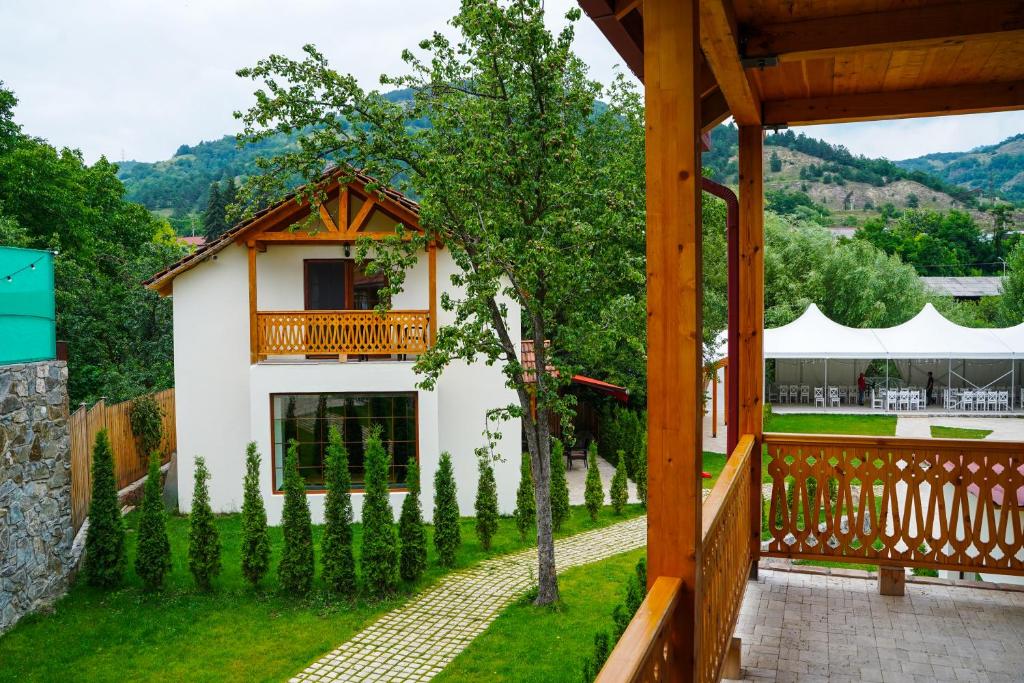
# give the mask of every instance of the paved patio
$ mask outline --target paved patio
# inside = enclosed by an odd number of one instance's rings
[[[743,680],[763,682],[832,682],[929,683],[939,681],[1011,682],[1024,680],[1024,592],[964,587],[955,584],[907,583],[905,597],[880,597],[875,579],[769,570],[762,567],[758,581],[749,583],[736,631],[742,642]]]

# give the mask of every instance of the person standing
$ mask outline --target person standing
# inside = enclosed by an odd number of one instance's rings
[[[864,374],[865,373],[861,372],[858,377],[857,381],[858,391],[858,404],[862,407],[864,404],[864,396],[866,391],[867,385],[866,379]]]
[[[928,372],[928,376],[926,386],[926,406],[929,406],[933,404],[933,400],[934,380],[932,372]]]

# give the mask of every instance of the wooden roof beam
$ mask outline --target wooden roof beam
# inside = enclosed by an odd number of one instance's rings
[[[775,58],[780,62],[826,58],[854,51],[939,47],[957,44],[987,36],[1024,37],[1024,3],[1019,0],[972,0],[972,2],[921,6],[898,10],[819,18],[742,28],[743,57],[751,60]]]
[[[729,106],[732,114],[738,125],[761,125],[761,108],[758,94],[746,75],[740,59],[739,42],[739,33],[731,0],[701,0],[700,5],[700,23],[701,49]]]
[[[765,127],[788,125],[805,125],[990,112],[1024,109],[1024,81],[986,83],[926,89],[867,93],[792,100],[768,101],[763,103]]]

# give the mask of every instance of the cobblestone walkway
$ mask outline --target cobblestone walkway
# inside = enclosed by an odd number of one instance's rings
[[[433,678],[494,621],[504,607],[536,583],[536,550],[528,550],[484,561],[468,570],[450,575],[402,607],[389,613],[307,668],[290,681],[424,682]],[[558,571],[593,562],[644,546],[646,542],[646,517],[640,517],[601,529],[576,535],[556,541],[556,559]]]

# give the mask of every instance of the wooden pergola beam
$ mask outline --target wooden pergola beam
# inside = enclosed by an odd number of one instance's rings
[[[738,125],[761,125],[761,109],[758,95],[748,78],[740,60],[739,43],[739,32],[730,0],[700,0],[700,43],[703,54],[708,63]]]
[[[763,103],[765,127],[788,125],[805,125],[976,113],[1006,111],[1024,108],[1024,80],[1002,83],[969,84],[940,88],[866,93],[793,100],[769,101]]]
[[[827,58],[855,51],[903,49],[920,49],[954,45],[989,36],[1003,36],[1011,39],[1024,37],[1024,4],[1018,0],[973,0],[972,2],[913,7],[898,10],[819,18],[743,28],[744,57],[751,59],[775,58],[780,62]]]

